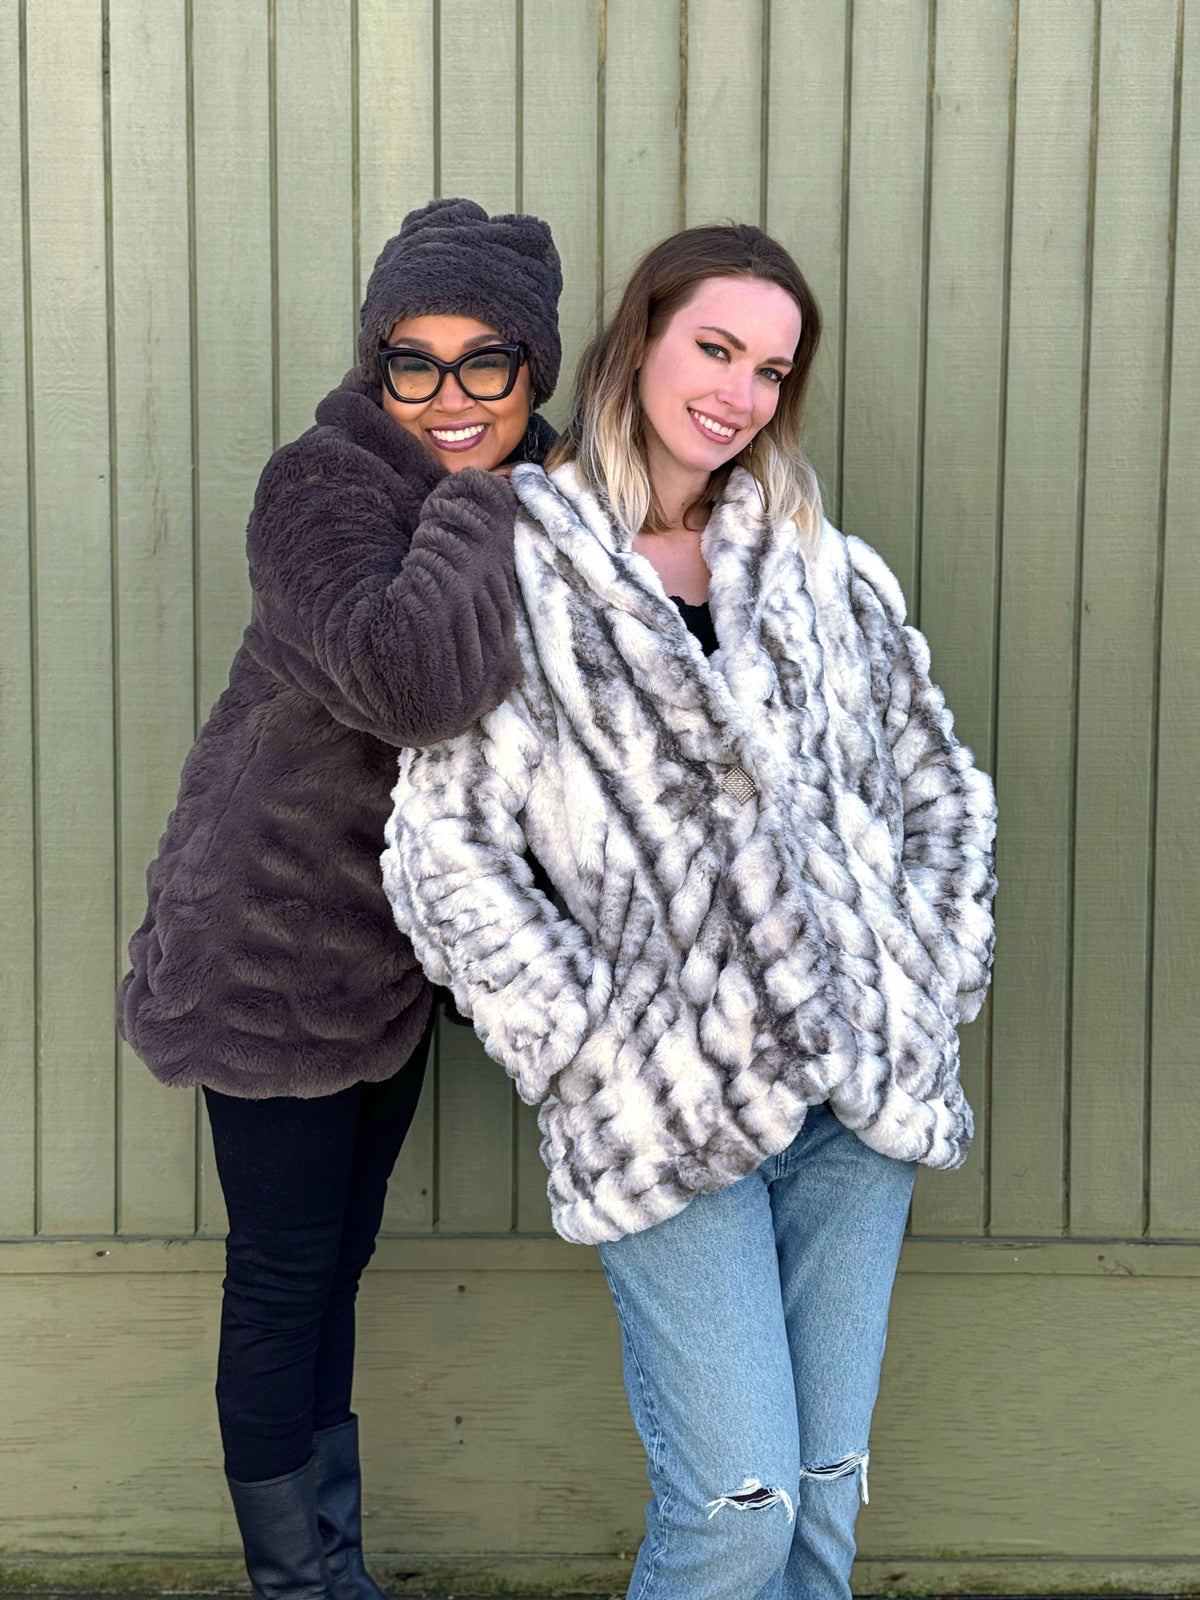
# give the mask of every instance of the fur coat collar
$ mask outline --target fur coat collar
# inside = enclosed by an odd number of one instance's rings
[[[732,1183],[794,1139],[809,1105],[823,1101],[877,1151],[950,1168],[965,1159],[973,1123],[959,1083],[956,1024],[979,1010],[991,965],[992,787],[959,743],[894,579],[875,552],[827,525],[810,553],[794,524],[766,520],[754,480],[736,470],[703,535],[718,652],[707,661],[648,562],[630,550],[604,506],[567,466],[553,475],[523,467],[513,477],[524,508],[516,539],[523,686],[459,740],[402,757],[383,871],[396,916],[433,978],[446,983],[527,1100],[538,1103],[556,1227],[567,1238],[593,1243],[646,1227],[680,1210],[695,1194]],[[535,889],[521,852],[531,847],[562,897],[558,910]]]

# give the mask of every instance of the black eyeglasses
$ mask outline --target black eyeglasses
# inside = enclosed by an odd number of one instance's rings
[[[513,389],[520,366],[527,360],[528,352],[522,343],[497,343],[473,350],[449,364],[421,351],[403,347],[381,347],[377,354],[383,381],[392,397],[401,403],[420,403],[432,399],[438,392],[447,375],[452,373],[465,394],[474,400],[491,401],[504,399]]]

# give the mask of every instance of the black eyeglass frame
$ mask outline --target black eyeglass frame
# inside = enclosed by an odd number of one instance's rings
[[[453,373],[459,386],[469,398],[482,402],[502,400],[512,393],[521,367],[528,362],[528,351],[524,343],[497,342],[472,349],[452,362],[447,363],[427,352],[403,346],[378,348],[377,357],[383,383],[393,398],[403,404],[425,404],[437,395],[447,375]],[[389,372],[391,359],[401,355],[413,357],[438,369],[438,381],[431,392],[418,398],[399,395]],[[476,395],[463,380],[460,368],[483,355],[502,353],[509,359],[509,373],[507,382],[499,392],[483,395]]]

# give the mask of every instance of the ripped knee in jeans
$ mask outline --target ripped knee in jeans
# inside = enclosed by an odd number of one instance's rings
[[[738,1489],[722,1495],[707,1503],[710,1521],[720,1511],[726,1508],[742,1512],[766,1510],[778,1505],[785,1507],[788,1523],[794,1519],[794,1507],[790,1495],[782,1488],[764,1486],[757,1478],[747,1477]]]
[[[868,1480],[869,1450],[858,1453],[851,1453],[828,1465],[801,1468],[801,1480],[829,1481],[858,1474],[861,1498],[864,1505],[869,1504]]]

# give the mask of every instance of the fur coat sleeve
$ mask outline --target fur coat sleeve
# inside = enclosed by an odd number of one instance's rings
[[[529,862],[526,808],[544,744],[525,694],[519,690],[478,726],[452,742],[420,752],[403,751],[382,861],[384,885],[399,927],[407,933],[430,980],[449,987],[489,1053],[506,1067],[524,1101],[537,1105],[544,1097],[552,1077],[578,1055],[608,992],[607,973],[582,926],[561,913],[536,886]]]
[[[447,738],[493,707],[520,678],[520,664],[513,640],[512,530],[517,504],[507,483],[475,468],[444,477],[420,444],[379,413],[391,458],[386,465],[333,427],[318,428],[274,455],[260,483],[247,537],[255,615],[246,642],[264,667],[322,705],[338,722],[396,746],[420,745]],[[416,523],[410,542],[397,532]]]
[[[989,984],[994,944],[992,906],[995,890],[993,850],[996,822],[993,786],[954,734],[953,719],[940,689],[931,682],[929,647],[922,633],[906,625],[905,604],[898,583],[876,552],[858,539],[847,538],[852,570],[852,598],[875,660],[889,665],[872,686],[900,784],[904,836],[900,860],[910,921],[948,987],[956,1022],[969,1022],[979,1013]]]

